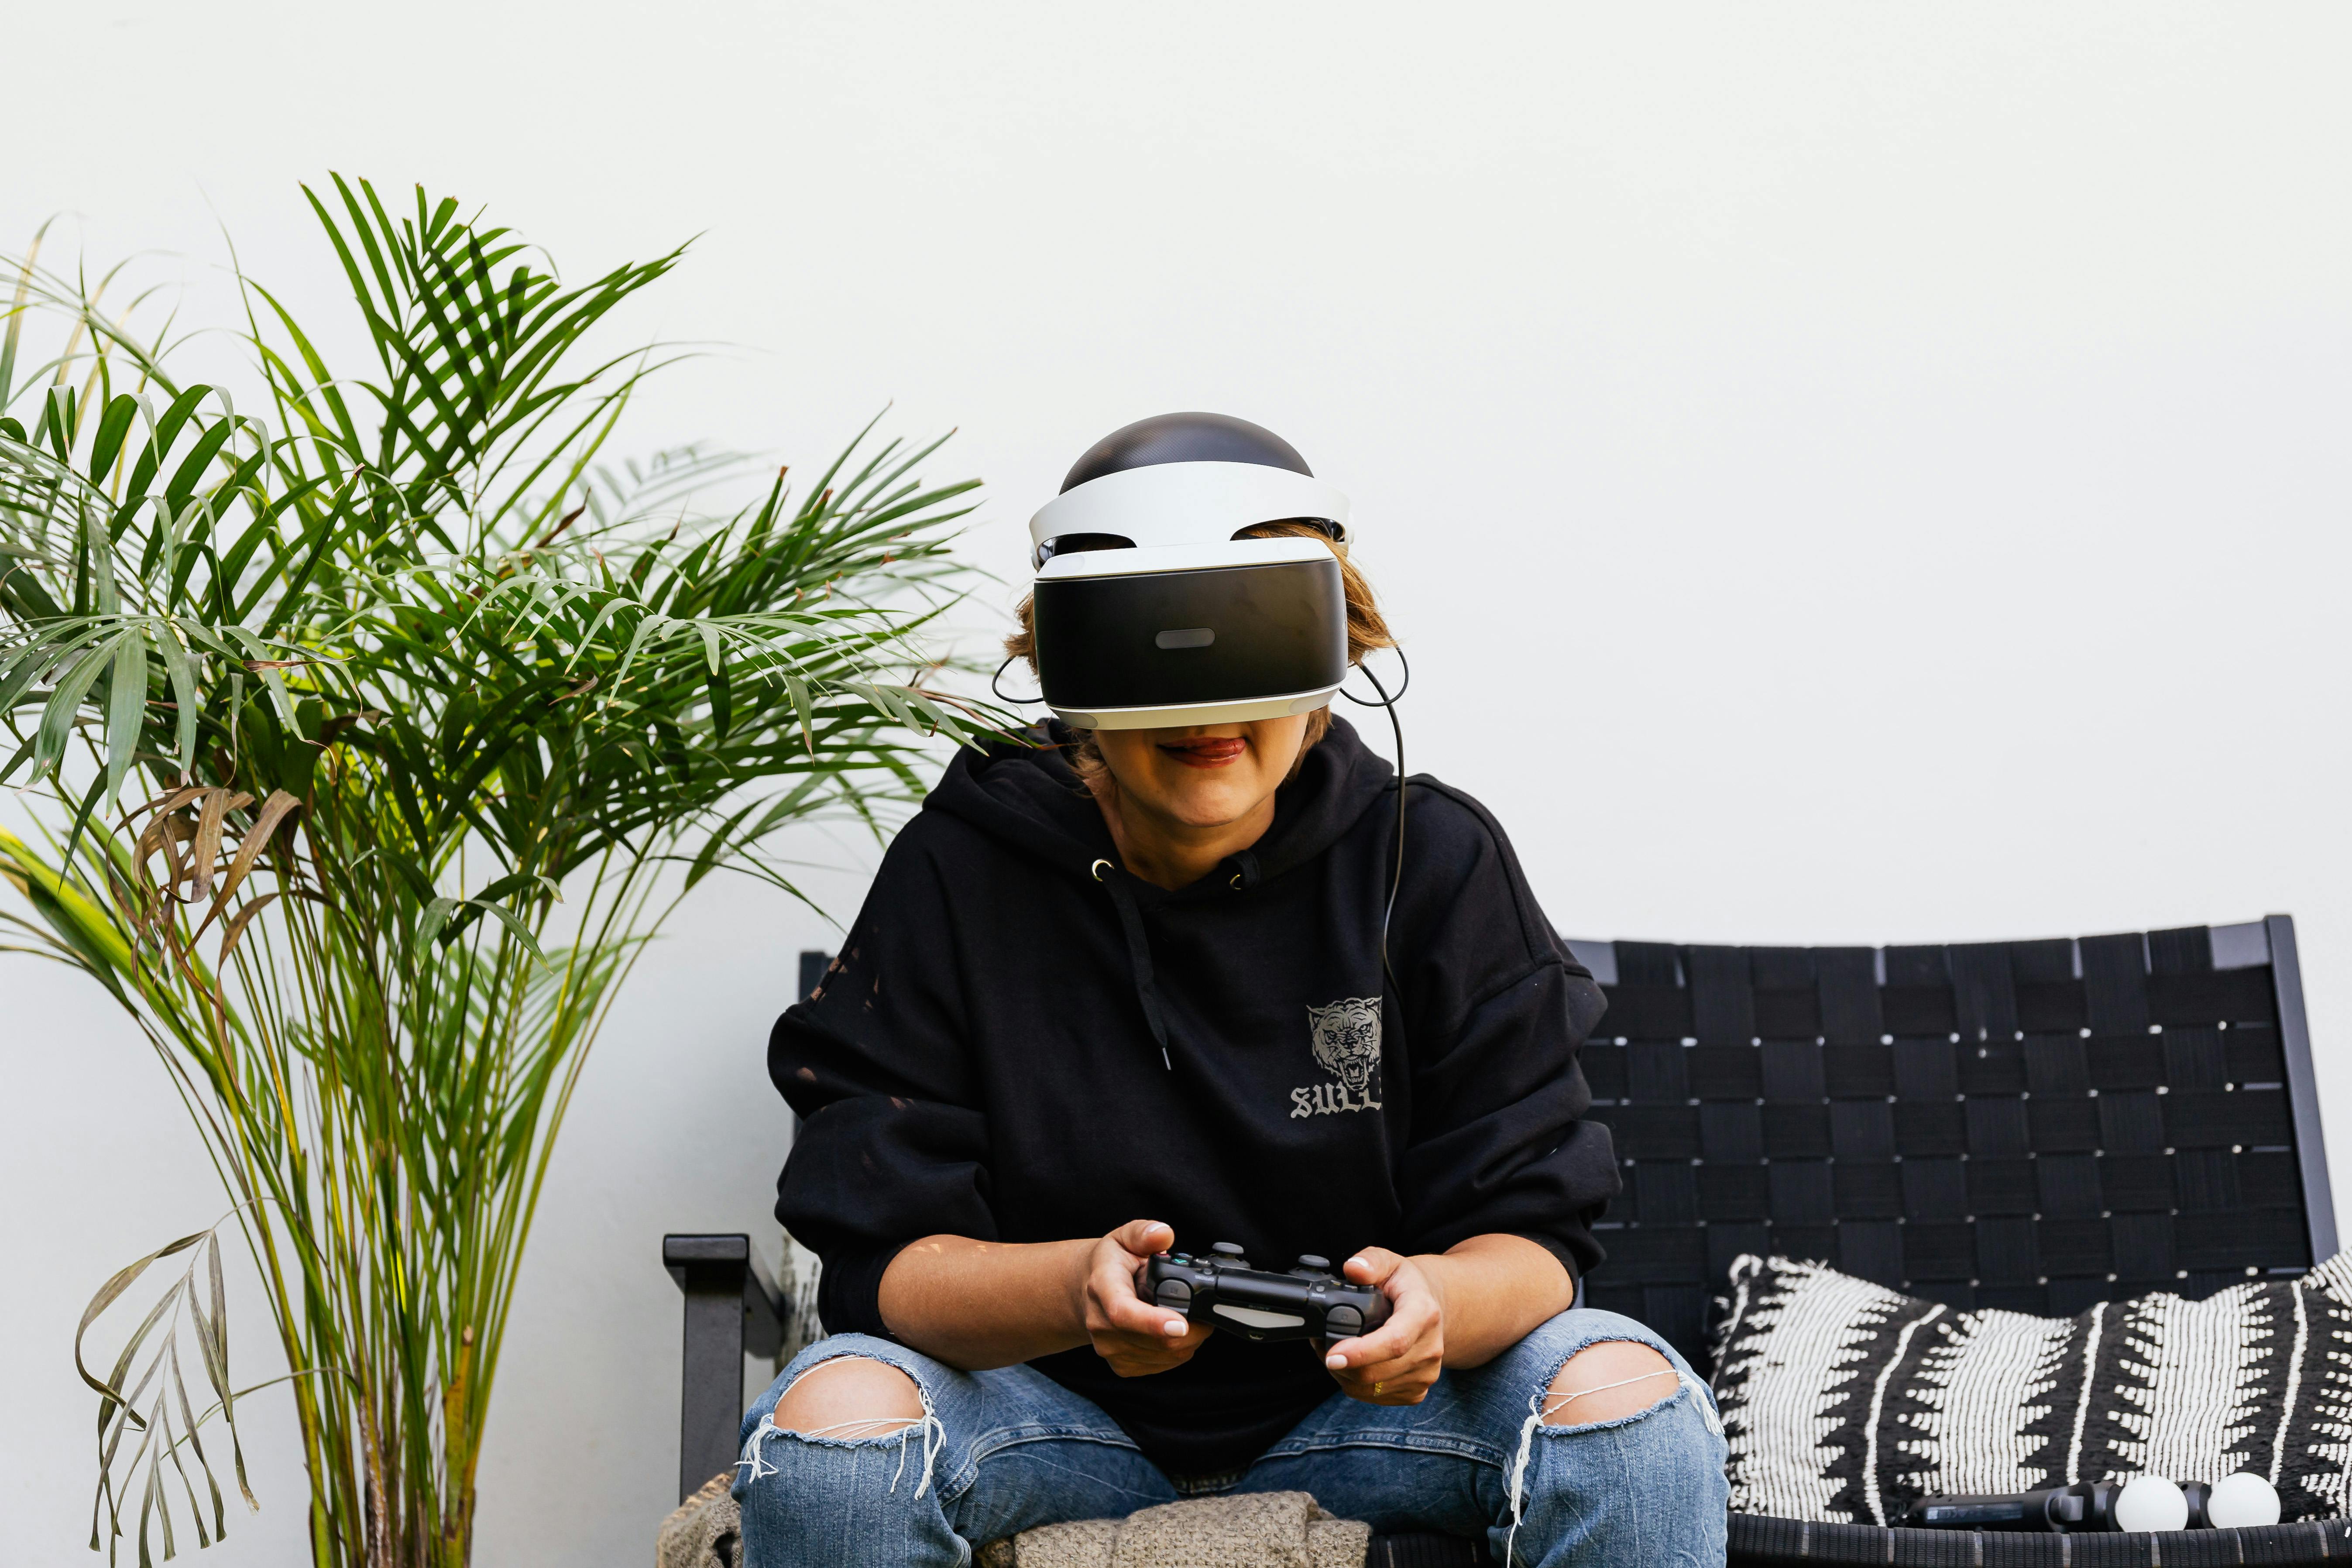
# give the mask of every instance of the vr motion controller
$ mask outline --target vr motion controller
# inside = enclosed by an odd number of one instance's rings
[[[1907,1527],[2003,1531],[2168,1531],[2192,1528],[2233,1528],[2277,1523],[2283,1511],[2277,1493],[2262,1475],[2240,1471],[2210,1485],[2195,1481],[2180,1487],[2158,1476],[2137,1476],[2126,1482],[2084,1483],[2014,1494],[1922,1498],[1911,1503],[1902,1521]]]
[[[1183,1314],[1188,1320],[1255,1341],[1340,1340],[1372,1331],[1387,1321],[1391,1304],[1377,1287],[1352,1284],[1332,1271],[1328,1258],[1302,1254],[1295,1268],[1281,1274],[1251,1269],[1239,1245],[1220,1241],[1206,1258],[1180,1253],[1160,1253],[1148,1261],[1145,1294],[1160,1307]]]

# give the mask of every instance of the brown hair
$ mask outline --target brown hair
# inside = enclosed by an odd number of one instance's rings
[[[1345,542],[1331,540],[1320,525],[1302,520],[1271,521],[1243,530],[1236,537],[1261,538],[1297,537],[1324,541],[1339,563],[1348,628],[1348,662],[1358,665],[1370,651],[1396,646],[1368,581],[1349,558]],[[1007,656],[1024,660],[1035,671],[1034,597],[1025,595],[1014,609],[1020,627],[1003,642]],[[1091,731],[1073,730],[1076,743],[1071,749],[1071,763],[1084,778],[1105,766]],[[1309,712],[1298,762],[1327,735],[1331,721],[1328,706]]]

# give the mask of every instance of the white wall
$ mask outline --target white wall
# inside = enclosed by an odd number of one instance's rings
[[[1787,942],[1960,940],[2297,915],[2341,1184],[2352,1166],[2352,849],[2343,822],[2352,353],[2350,13],[2326,5],[1642,6],[257,5],[89,0],[14,16],[0,245],[69,208],[99,258],[147,246],[182,251],[202,309],[226,223],[249,267],[322,317],[336,283],[294,189],[330,167],[458,194],[547,244],[574,274],[699,233],[681,279],[637,318],[642,330],[743,346],[676,374],[645,409],[645,444],[706,436],[813,462],[890,398],[898,430],[962,430],[938,468],[991,481],[976,555],[1017,574],[1024,518],[1096,436],[1146,413],[1213,407],[1272,425],[1357,500],[1364,560],[1412,642],[1412,760],[1481,794],[1509,826],[1556,924],[1580,935]],[[588,1076],[535,1242],[485,1461],[480,1561],[503,1565],[642,1562],[674,1476],[677,1304],[655,1253],[666,1227],[761,1228],[784,1123],[760,1065],[764,1031],[820,921],[744,886],[704,894],[636,983]],[[83,987],[16,962],[0,969],[0,1562],[61,1562],[80,1552],[89,1411],[65,1358],[79,1303],[115,1263],[215,1211],[193,1140],[131,1033]],[[299,1558],[300,1482],[268,1411],[256,1436],[264,1509],[213,1561],[284,1563]],[[259,1364],[259,1314],[246,1310],[238,1343]]]

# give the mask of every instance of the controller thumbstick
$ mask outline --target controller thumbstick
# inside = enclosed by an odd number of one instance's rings
[[[1330,1266],[1328,1258],[1315,1255],[1300,1255],[1297,1259],[1298,1266],[1309,1269],[1328,1271]]]
[[[1238,1259],[1244,1258],[1244,1249],[1238,1244],[1222,1241],[1213,1244],[1212,1249],[1215,1254]]]

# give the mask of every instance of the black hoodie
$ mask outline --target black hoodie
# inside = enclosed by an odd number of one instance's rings
[[[1193,885],[1171,892],[1124,873],[1099,810],[1057,750],[1001,744],[961,754],[886,854],[864,908],[819,992],[779,1019],[770,1044],[771,1076],[803,1121],[779,1183],[778,1218],[824,1260],[820,1311],[828,1331],[888,1334],[877,1306],[880,1276],[903,1245],[931,1233],[1020,1243],[1096,1237],[1138,1217],[1169,1222],[1183,1249],[1233,1240],[1261,1268],[1286,1268],[1302,1253],[1343,1259],[1367,1245],[1432,1253],[1486,1232],[1528,1237],[1580,1276],[1601,1258],[1590,1227],[1619,1184],[1607,1129],[1581,1119],[1591,1098],[1575,1053],[1604,1007],[1601,993],[1546,921],[1501,829],[1475,800],[1424,777],[1412,780],[1402,884],[1388,940],[1396,986],[1383,984],[1381,929],[1395,842],[1392,769],[1339,721],[1280,793],[1268,833]],[[1181,1368],[1122,1380],[1088,1347],[1041,1358],[1035,1368],[1107,1410],[1164,1470],[1195,1476],[1244,1467],[1335,1390],[1309,1348],[1213,1334]]]

